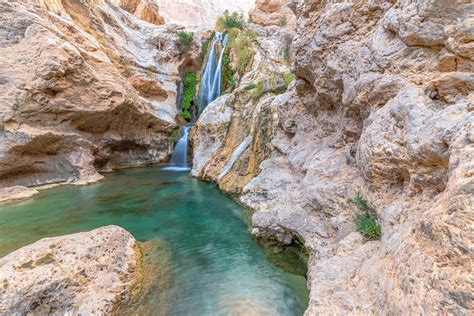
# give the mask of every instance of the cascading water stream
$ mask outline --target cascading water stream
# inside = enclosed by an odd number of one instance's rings
[[[202,82],[199,100],[199,114],[210,103],[216,99],[221,95],[222,81],[222,64],[224,53],[228,40],[228,34],[224,35],[221,33],[215,32],[214,38],[202,78]],[[173,153],[170,166],[163,168],[164,170],[179,171],[186,171],[191,169],[188,163],[188,133],[191,126],[188,125],[183,127],[183,135],[178,142]],[[218,60],[216,52],[218,43],[222,44]]]
[[[210,103],[216,99],[221,95],[222,77],[222,64],[224,53],[228,40],[228,33],[224,37],[222,33],[215,32],[214,40],[212,45],[204,71],[202,81],[200,92],[199,105],[199,113]],[[216,47],[219,42],[221,45],[221,49],[220,54],[218,60],[216,60],[217,57],[216,52],[217,48]]]
[[[183,131],[183,135],[179,140],[176,146],[171,159],[170,166],[163,168],[164,170],[179,171],[187,171],[191,169],[188,162],[188,137],[189,129],[193,126],[189,125],[185,125],[187,126],[182,127]]]

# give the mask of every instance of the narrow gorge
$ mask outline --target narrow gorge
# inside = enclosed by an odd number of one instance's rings
[[[29,0],[0,1],[0,315],[410,315],[469,315],[473,314],[474,123],[474,6],[470,1],[420,0],[327,1],[323,0]]]

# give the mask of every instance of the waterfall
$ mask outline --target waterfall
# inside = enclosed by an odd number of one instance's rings
[[[188,163],[188,132],[192,125],[187,125],[182,128],[183,130],[183,136],[179,140],[176,146],[171,159],[170,166],[163,168],[164,170],[179,171],[187,171],[191,169]]]
[[[221,95],[222,77],[222,62],[225,48],[227,44],[228,38],[228,33],[224,37],[222,33],[215,32],[214,40],[210,51],[201,82],[202,82],[200,91],[199,106],[199,113],[210,103],[216,99]],[[221,45],[221,49],[219,57],[216,62],[216,47],[219,42]]]

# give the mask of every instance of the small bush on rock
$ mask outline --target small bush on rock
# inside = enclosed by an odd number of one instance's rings
[[[361,211],[366,212],[368,211],[368,207],[367,202],[362,194],[360,192],[354,197],[353,197],[352,201]]]
[[[194,33],[192,32],[183,31],[179,31],[177,34],[179,42],[178,47],[180,53],[183,54],[187,53],[188,52],[190,48],[194,37]]]
[[[359,192],[355,197],[353,197],[352,201],[363,213],[356,215],[355,220],[355,225],[357,230],[365,237],[370,240],[376,240],[380,239],[381,235],[381,229],[379,224],[378,224],[376,219],[369,214],[369,208],[366,200],[363,195]]]
[[[362,235],[370,240],[376,240],[380,239],[381,235],[381,230],[380,226],[375,219],[370,216],[366,214],[360,214],[356,216],[355,221],[357,230],[362,234]]]
[[[219,17],[216,24],[218,30],[222,32],[225,31],[232,29],[232,28],[243,29],[245,25],[245,22],[244,17],[242,13],[234,12],[231,15],[226,9],[223,16]]]

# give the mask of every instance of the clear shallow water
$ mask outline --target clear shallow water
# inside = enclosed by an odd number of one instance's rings
[[[157,284],[149,299],[154,307],[141,306],[139,314],[161,315],[302,315],[307,306],[308,295],[305,278],[285,272],[271,263],[263,250],[250,237],[245,220],[245,214],[237,204],[211,185],[188,177],[186,173],[165,171],[153,168],[131,170],[108,175],[104,182],[82,187],[63,187],[50,190],[33,199],[0,208],[0,256],[47,236],[54,236],[89,230],[106,225],[113,224],[123,227],[133,234],[136,239],[142,242],[159,239],[163,240],[171,255],[165,276],[170,281]]]

